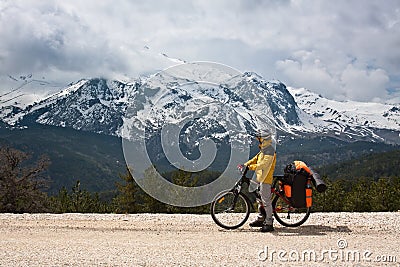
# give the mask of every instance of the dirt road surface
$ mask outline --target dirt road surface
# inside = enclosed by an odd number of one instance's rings
[[[0,214],[0,266],[333,266],[400,266],[399,248],[400,244],[400,212],[392,213],[313,213],[303,226],[296,228],[287,228],[275,223],[275,233],[261,233],[247,225],[237,230],[223,230],[214,223],[209,215],[167,214],[134,214],[130,215],[110,214]]]

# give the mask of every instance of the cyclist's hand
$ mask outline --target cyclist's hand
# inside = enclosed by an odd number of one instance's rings
[[[242,174],[245,174],[249,168],[248,167],[248,166],[240,164],[239,165],[238,163],[237,168]]]
[[[241,164],[239,164],[238,163],[237,168],[240,172],[243,172],[245,170],[246,166]]]

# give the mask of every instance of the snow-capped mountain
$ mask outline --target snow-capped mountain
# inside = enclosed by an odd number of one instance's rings
[[[30,105],[23,109],[12,106],[6,106],[1,109],[2,119],[9,124],[15,126],[25,126],[31,123],[38,123],[64,127],[71,127],[75,129],[91,131],[113,135],[120,135],[119,130],[122,124],[122,119],[127,107],[134,101],[145,101],[139,104],[146,104],[146,100],[141,100],[140,95],[141,80],[129,83],[117,81],[111,81],[104,79],[92,79],[88,80],[81,80],[58,93],[52,95],[37,103]],[[278,128],[284,130],[290,125],[300,124],[295,108],[296,104],[286,88],[281,82],[268,82],[263,80],[258,76],[252,73],[246,73],[242,76],[235,79],[236,87],[232,91],[228,88],[203,88],[202,93],[221,102],[236,101],[246,107],[244,98],[253,99],[253,106],[259,105],[258,112],[264,112],[266,102],[268,103],[275,117]],[[192,92],[185,92],[188,99],[195,99],[201,97],[197,94],[191,95]],[[246,86],[249,82],[254,88],[250,92]],[[171,90],[171,96],[175,95],[177,91]]]
[[[399,137],[400,127],[400,106],[373,103],[343,102],[329,100],[303,89],[286,88],[284,84],[278,81],[266,81],[255,73],[247,72],[242,75],[231,78],[230,82],[216,87],[209,87],[198,84],[198,89],[194,91],[188,90],[175,90],[171,87],[168,95],[164,95],[158,104],[159,111],[166,116],[167,112],[178,112],[173,106],[179,101],[192,101],[199,100],[205,96],[225,104],[232,108],[249,124],[245,127],[256,127],[251,123],[255,113],[264,111],[267,102],[277,129],[281,136],[296,135],[329,135],[352,140],[360,140],[385,141],[395,143],[400,143]],[[1,119],[10,125],[16,127],[28,127],[33,123],[45,124],[63,127],[70,127],[75,129],[120,136],[127,108],[134,103],[137,107],[153,103],[143,90],[142,86],[147,79],[141,79],[131,82],[112,81],[98,78],[78,81],[60,92],[47,97],[41,101],[23,108],[7,105],[3,106],[0,111]],[[228,117],[210,113],[210,119],[221,121]],[[157,103],[150,109],[155,112]],[[167,115],[172,118],[173,114]],[[177,113],[176,118],[181,115]]]
[[[368,137],[377,140],[399,143],[400,121],[400,104],[394,105],[378,103],[371,103],[351,101],[345,101],[345,102],[330,100],[303,88],[298,89],[292,88],[287,88],[294,98],[298,107],[302,110],[298,113],[303,119],[303,124],[308,124],[308,128],[312,130],[314,127],[316,132],[323,131],[330,131],[342,136],[355,139]]]
[[[109,81],[105,79],[95,78],[97,79],[82,80],[66,88],[60,92],[50,96],[39,102],[28,106],[24,109],[12,107],[3,107],[1,111],[4,121],[11,125],[21,127],[28,126],[33,123],[43,124],[64,127],[70,127],[79,130],[89,131],[111,135],[117,135],[130,97],[138,84],[137,82],[129,83],[124,83],[117,81]]]
[[[0,106],[11,106],[22,109],[27,107],[27,103],[31,103],[38,102],[43,99],[48,97],[48,93],[60,91],[65,86],[55,82],[48,80],[44,77],[37,77],[31,73],[30,74],[18,75],[19,76],[5,75],[0,75]]]
[[[344,124],[356,126],[366,126],[372,128],[391,129],[400,130],[400,104],[396,105],[392,105],[377,103],[371,103],[351,101],[341,102],[327,99],[317,94],[302,88],[300,89],[288,88],[289,91],[294,97],[298,106],[307,113],[325,121],[332,121]]]

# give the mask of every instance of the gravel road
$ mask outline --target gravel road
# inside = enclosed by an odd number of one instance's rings
[[[392,213],[313,213],[303,226],[296,228],[287,228],[275,223],[275,233],[261,233],[247,226],[232,231],[224,230],[216,226],[209,215],[167,214],[133,214],[129,215],[113,214],[0,214],[0,266],[333,266],[400,266],[399,246],[400,242],[400,212]]]

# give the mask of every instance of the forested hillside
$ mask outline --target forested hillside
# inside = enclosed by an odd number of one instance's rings
[[[53,194],[58,192],[63,187],[72,188],[78,179],[82,187],[91,192],[97,192],[113,190],[120,174],[125,172],[125,162],[123,154],[121,141],[118,137],[59,127],[35,124],[25,129],[18,129],[0,128],[0,147],[5,146],[15,148],[31,155],[33,159],[45,155],[49,158],[50,163],[46,172],[49,179],[48,193]],[[374,153],[386,152],[398,149],[394,146],[382,143],[374,143],[362,141],[350,143],[330,137],[299,138],[288,138],[280,143],[277,147],[277,158],[276,173],[281,174],[286,164],[294,160],[302,160],[315,168],[328,165],[334,162],[340,163]],[[334,178],[335,168],[321,168],[322,173]],[[251,156],[257,153],[257,143],[254,148]],[[210,169],[209,171],[222,171],[215,169]],[[155,166],[159,169],[163,169],[162,166]]]
[[[121,140],[116,137],[57,127],[39,125],[26,129],[0,129],[0,140],[2,167],[0,182],[0,211],[17,212],[45,211],[50,212],[182,212],[201,213],[208,212],[208,207],[186,209],[173,207],[159,203],[143,192],[126,170],[121,145]],[[400,209],[400,167],[400,148],[384,144],[364,142],[347,143],[333,138],[325,138],[290,139],[279,145],[276,174],[281,174],[285,165],[292,160],[299,159],[306,161],[318,171],[328,184],[328,190],[323,194],[314,193],[314,210],[331,211],[391,211]],[[209,170],[193,174],[182,171],[173,171],[163,174],[167,179],[174,183],[187,186],[199,186],[213,181],[218,175],[218,170]],[[35,174],[40,173],[41,180],[28,176],[32,167]],[[46,160],[40,161],[43,156]]]
[[[366,177],[371,178],[375,180],[382,177],[393,177],[395,176],[400,177],[400,150],[391,151],[366,155],[359,158],[330,165],[321,167],[319,170],[321,175],[327,176],[333,180],[340,179],[349,180],[353,180],[362,177]]]

